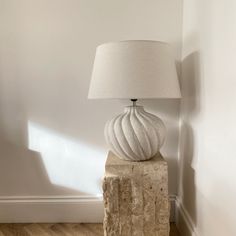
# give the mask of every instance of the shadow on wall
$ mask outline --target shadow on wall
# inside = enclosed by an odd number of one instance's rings
[[[84,192],[94,194],[99,193],[101,184],[101,180],[99,177],[101,176],[103,169],[103,164],[100,159],[103,155],[103,151],[99,149],[81,141],[61,134],[47,128],[36,123],[29,121],[28,124],[28,137],[29,141],[28,145],[29,149],[40,152],[46,169],[48,173],[51,183],[62,186],[66,186],[76,190],[76,189]]]
[[[197,224],[196,199],[196,187],[195,172],[197,161],[197,151],[194,145],[196,143],[194,130],[192,129],[191,124],[196,118],[200,110],[200,103],[199,99],[200,93],[200,69],[199,65],[200,61],[199,52],[194,52],[189,55],[185,57],[182,63],[182,74],[181,83],[182,91],[181,112],[180,141],[180,147],[179,180],[180,178],[179,189],[180,195],[182,199],[183,204],[187,211],[187,212],[191,212],[191,216],[192,222],[195,226]]]
[[[1,152],[0,165],[0,172],[2,177],[0,179],[0,196],[40,196],[44,195],[48,196],[67,195],[99,195],[101,183],[101,179],[97,178],[100,176],[99,160],[95,150],[83,144],[71,140],[39,126],[31,123],[29,125],[29,148],[18,146],[10,142],[0,138],[0,148]],[[85,151],[88,156],[92,151],[88,152],[88,150],[93,150],[93,155],[86,159],[86,156],[81,156],[81,152]]]
[[[43,97],[47,99],[44,106],[38,104],[34,96],[30,98],[23,96],[19,83],[20,79],[14,79],[11,84],[1,76],[0,85],[0,154],[0,196],[15,196],[68,195],[78,196],[89,195],[100,195],[101,191],[101,178],[104,167],[105,156],[103,152],[103,148],[97,143],[87,143],[76,136],[72,138],[73,132],[69,135],[62,133],[65,127],[73,127],[67,124],[67,119],[68,115],[62,113],[63,108],[50,103],[55,103],[59,100],[48,97],[47,91]],[[46,117],[49,124],[45,120],[46,125],[40,125],[36,122],[29,121],[29,117],[36,117],[40,120]],[[87,134],[92,135],[92,127],[82,127],[88,130]],[[74,126],[74,130],[78,131],[82,130],[78,126]],[[58,132],[54,131],[58,126],[62,128]],[[47,128],[52,122],[51,129]],[[92,125],[96,126],[94,121]],[[74,117],[71,112],[70,116]],[[65,124],[63,128],[63,121]],[[77,119],[76,123],[79,123]]]
[[[7,196],[5,197],[14,196],[14,197],[21,196],[41,196],[43,192],[53,196],[62,194],[67,194],[68,192],[73,193],[79,194],[81,192],[51,183],[48,173],[46,169],[40,153],[30,150],[21,146],[17,146],[5,140],[0,139],[1,160],[0,169],[0,174],[5,178],[0,178],[0,196],[2,197]]]
[[[101,188],[101,172],[103,172],[103,163],[100,157],[104,156],[102,152],[99,148],[88,145],[80,141],[58,133],[33,122],[29,121],[26,126],[21,118],[20,122],[16,122],[16,127],[20,127],[21,130],[17,130],[12,127],[16,136],[15,140],[10,136],[4,136],[4,125],[1,126],[0,145],[1,154],[0,159],[0,196],[4,197],[15,196],[13,197],[24,196],[66,196],[71,195],[76,196],[95,195],[100,196]]]

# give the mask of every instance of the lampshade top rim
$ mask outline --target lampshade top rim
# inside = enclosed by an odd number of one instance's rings
[[[103,43],[97,46],[97,48],[98,48],[109,45],[109,44],[113,44],[128,43],[152,43],[163,44],[167,46],[170,46],[170,44],[166,42],[155,40],[121,40],[119,41],[114,41]]]

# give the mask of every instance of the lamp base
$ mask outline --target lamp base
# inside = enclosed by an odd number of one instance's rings
[[[134,106],[129,106],[125,107],[124,113],[121,114],[113,118],[106,123],[104,132],[106,141],[110,148],[113,153],[117,155],[121,159],[131,161],[144,161],[150,159],[158,153],[160,149],[164,142],[166,131],[164,124],[161,119],[150,113],[146,112],[142,106],[136,106],[134,103]]]

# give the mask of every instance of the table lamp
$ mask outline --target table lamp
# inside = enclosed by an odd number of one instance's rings
[[[137,99],[172,98],[180,98],[181,95],[176,71],[175,62],[170,46],[166,43],[157,41],[133,40],[122,41],[103,44],[97,47],[89,91],[88,98],[93,99],[129,99],[134,103],[130,106],[127,106],[122,114],[115,117],[106,123],[104,132],[106,141],[112,152],[122,159],[132,161],[142,161],[150,159],[158,153],[165,140],[166,129],[161,119],[145,111],[143,107],[136,104]]]

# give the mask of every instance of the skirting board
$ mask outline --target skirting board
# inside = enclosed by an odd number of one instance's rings
[[[172,223],[176,221],[176,195],[169,195],[170,209],[170,222]]]
[[[49,196],[18,196],[14,197],[8,196],[0,197],[0,223],[31,223],[35,222],[40,223],[57,223],[61,222],[82,223],[102,223],[104,215],[103,202],[102,196]],[[170,195],[170,205],[171,209],[170,216],[170,222],[175,222],[175,208],[176,195]]]
[[[49,223],[69,222],[92,223],[102,223],[103,219],[103,200],[101,196],[97,197],[85,196],[72,197],[68,196],[63,197],[59,196],[46,197],[38,196],[32,197],[0,197],[0,223],[29,223],[33,222],[44,223],[42,222]]]
[[[177,227],[179,230],[181,234],[181,236],[198,236],[200,235],[197,231],[195,226],[194,225],[190,216],[187,211],[178,197],[177,197],[175,202],[176,206],[176,211],[175,209],[176,215],[176,223]]]

